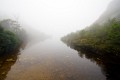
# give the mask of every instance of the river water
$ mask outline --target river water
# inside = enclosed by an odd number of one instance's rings
[[[106,76],[103,73],[101,69],[98,64],[95,63],[97,62],[91,61],[92,60],[86,58],[84,55],[82,56],[79,55],[77,51],[64,44],[63,42],[58,39],[54,39],[48,39],[44,41],[32,44],[28,44],[23,51],[21,48],[20,54],[16,56],[18,57],[13,59],[16,61],[10,61],[13,63],[8,67],[7,67],[5,72],[0,73],[3,75],[1,79],[2,80],[106,80]],[[4,66],[8,65],[9,61],[5,63],[4,62]]]

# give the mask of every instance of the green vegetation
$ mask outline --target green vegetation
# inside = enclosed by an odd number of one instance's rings
[[[20,26],[17,22],[10,19],[5,20],[1,21],[0,26],[0,55],[2,55],[10,53],[16,50],[20,45],[23,41],[23,39],[24,41],[23,36],[25,37],[25,33],[24,35],[25,31],[24,30],[20,28]]]
[[[113,53],[117,55],[120,55],[120,21],[115,19],[111,19],[113,20],[109,20],[103,24],[94,24],[87,28],[82,30],[75,33],[72,33],[62,38],[62,41],[70,45],[72,45],[81,47],[85,46],[84,47],[100,51],[107,53]]]

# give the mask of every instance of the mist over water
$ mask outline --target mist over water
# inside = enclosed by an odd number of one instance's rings
[[[120,59],[119,52],[120,52],[119,45],[119,37],[120,31],[119,22],[112,18],[119,16],[120,12],[119,11],[120,9],[118,5],[120,1],[118,0],[0,0],[0,80],[58,80],[120,80],[120,71],[119,66],[120,68],[120,62],[119,64]],[[100,25],[108,19],[108,23],[104,25]],[[106,52],[110,52],[113,54],[110,54]],[[110,23],[110,19],[112,19]],[[97,47],[101,49],[99,50]],[[111,52],[113,50],[114,53]]]
[[[105,80],[105,75],[102,74],[101,69],[97,64],[92,62],[84,57],[80,57],[77,51],[67,46],[59,40],[52,38],[54,39],[49,39],[44,41],[38,42],[38,43],[27,46],[26,47],[25,49],[20,52],[22,54],[18,55],[18,56],[17,60],[14,61],[17,61],[13,63],[14,65],[7,66],[7,68],[11,67],[11,69],[7,71],[6,78],[5,75],[3,80],[27,80],[25,79],[32,80],[68,80],[81,80],[79,79],[86,80]]]
[[[101,14],[106,10],[107,6],[111,0],[0,0],[0,14],[1,20],[4,19],[9,18],[17,20],[21,23],[20,24],[24,26],[26,30],[30,31],[34,30],[33,33],[35,33],[35,32],[39,34],[39,32],[42,32],[49,35],[56,37],[60,37],[65,35],[71,32],[74,32],[78,30],[82,29],[87,26],[91,25],[94,21],[98,19]]]

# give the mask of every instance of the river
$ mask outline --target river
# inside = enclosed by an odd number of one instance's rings
[[[8,66],[10,67],[6,67],[6,71],[1,73],[3,75],[1,79],[2,80],[106,80],[106,77],[101,69],[101,68],[96,62],[86,58],[85,55],[80,56],[79,52],[71,48],[58,39],[51,38],[41,42],[42,41],[32,44],[28,44],[23,51],[22,48],[19,53],[20,54],[16,56],[18,57],[13,59],[16,61],[11,61],[12,63],[13,64]],[[3,67],[7,65],[8,65],[9,61],[5,63],[4,63]]]

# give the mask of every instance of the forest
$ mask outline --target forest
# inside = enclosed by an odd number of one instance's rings
[[[120,55],[120,49],[119,47],[120,43],[119,39],[120,41],[120,20],[114,18],[112,19],[111,19],[102,24],[94,24],[89,27],[86,28],[82,30],[78,31],[74,33],[69,34],[63,37],[62,36],[62,41],[70,45],[79,46],[80,48],[84,48],[82,47],[90,49],[94,51],[101,51],[107,53],[115,54],[116,55]]]

